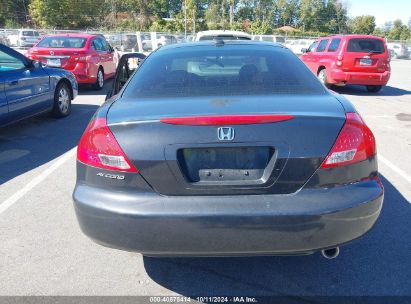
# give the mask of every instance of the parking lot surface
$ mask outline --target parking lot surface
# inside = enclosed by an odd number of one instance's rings
[[[64,119],[57,120],[44,115],[15,124],[0,130],[0,295],[175,295],[198,296],[245,295],[249,296],[268,295],[292,296],[329,295],[411,295],[411,228],[410,224],[411,210],[411,61],[393,60],[392,65],[392,76],[388,86],[378,93],[369,93],[362,87],[351,86],[335,89],[352,101],[376,136],[378,146],[380,170],[385,188],[385,200],[381,216],[374,229],[360,240],[342,247],[340,256],[333,260],[326,260],[319,254],[295,257],[199,258],[145,258],[139,254],[113,250],[97,245],[82,234],[76,220],[72,204],[71,195],[75,182],[75,148],[80,136],[97,107],[104,101],[105,91],[82,90],[74,102],[71,115]],[[106,83],[107,90],[111,83]]]

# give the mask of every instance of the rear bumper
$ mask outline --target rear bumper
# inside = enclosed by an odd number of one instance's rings
[[[361,236],[371,229],[380,214],[383,198],[383,190],[374,180],[361,183],[328,189],[318,189],[302,190],[292,195],[216,196],[191,196],[181,197],[163,196],[153,193],[139,193],[129,194],[122,192],[116,193],[99,188],[78,184],[75,189],[73,196],[76,214],[83,232],[98,243],[109,247],[140,252],[146,255],[175,256],[213,256],[236,255],[297,254],[308,253],[346,243]]]
[[[385,85],[388,83],[390,76],[390,71],[386,71],[382,73],[375,73],[353,72],[345,72],[340,69],[334,69],[336,68],[330,70],[329,75],[327,75],[327,79],[329,83],[336,84],[342,84],[365,85]]]

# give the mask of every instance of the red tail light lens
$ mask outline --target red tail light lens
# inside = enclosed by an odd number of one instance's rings
[[[376,146],[375,139],[372,132],[366,125],[357,113],[346,113],[346,121],[334,145],[321,166],[321,168],[330,168],[348,165],[368,159],[376,154]]]
[[[229,125],[252,124],[258,124],[278,122],[293,119],[294,117],[293,115],[281,114],[277,114],[273,115],[235,115],[213,116],[199,116],[183,117],[163,118],[159,120],[163,123],[178,125],[203,126]]]
[[[138,172],[138,171],[129,160],[119,145],[114,136],[108,127],[107,122],[105,118],[98,118],[91,121],[87,127],[79,142],[77,153],[77,159],[83,163],[91,166],[109,170],[128,172]]]

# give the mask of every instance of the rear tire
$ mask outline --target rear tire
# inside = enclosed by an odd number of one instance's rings
[[[321,69],[318,73],[318,75],[317,75],[321,83],[323,83],[327,88],[331,88],[332,85],[328,83],[327,78],[326,68]]]
[[[100,67],[98,71],[97,76],[96,82],[93,86],[93,89],[98,90],[102,90],[104,86],[104,73],[102,68]]]
[[[71,111],[71,95],[69,87],[66,83],[62,82],[60,82],[57,86],[55,91],[54,98],[54,102],[53,106],[52,115],[57,118],[60,118],[65,117],[69,115]]]
[[[382,86],[380,85],[369,85],[367,86],[366,87],[367,91],[370,92],[375,93],[379,92],[382,88]]]

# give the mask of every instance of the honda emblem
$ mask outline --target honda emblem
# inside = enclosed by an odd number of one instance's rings
[[[218,128],[218,139],[224,141],[230,141],[234,139],[235,131],[234,133],[234,128],[230,127],[222,127]]]

